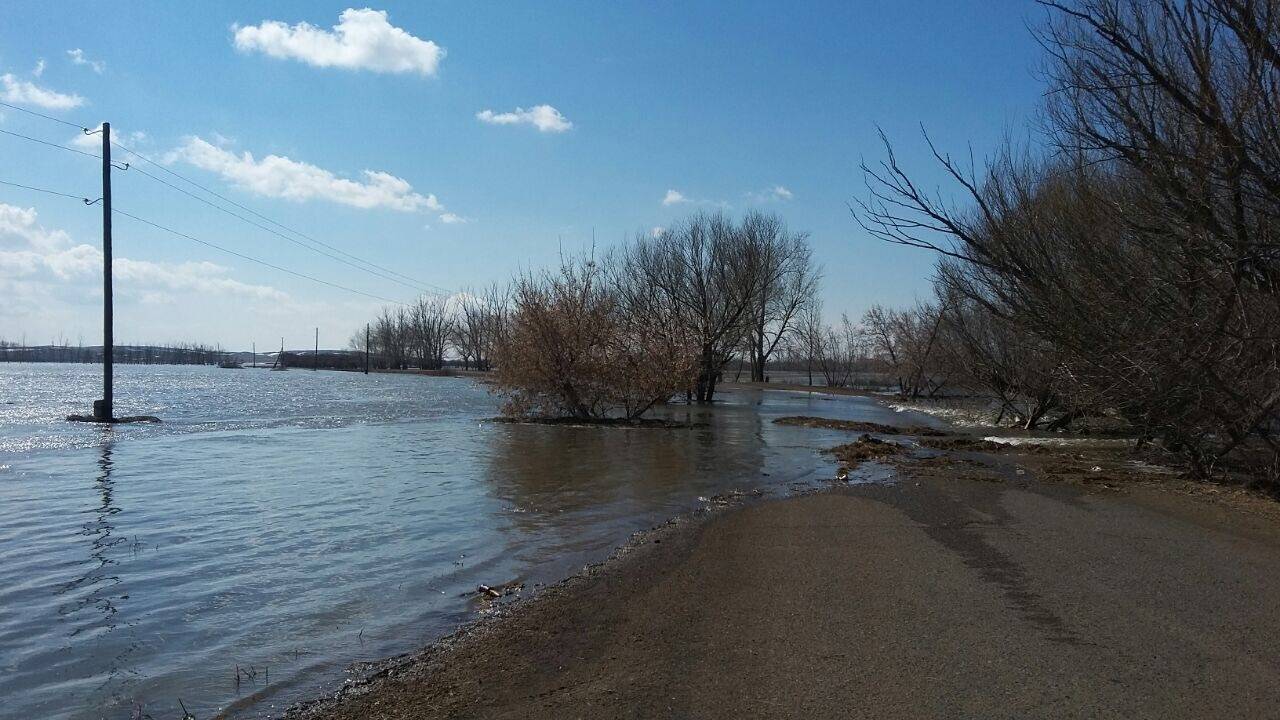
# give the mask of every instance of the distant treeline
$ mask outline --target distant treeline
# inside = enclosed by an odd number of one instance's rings
[[[113,362],[123,364],[216,364],[226,353],[219,348],[194,343],[158,346],[115,346],[112,355]],[[53,344],[38,346],[28,346],[0,339],[0,362],[42,362],[101,363],[103,359],[103,346],[77,346]]]

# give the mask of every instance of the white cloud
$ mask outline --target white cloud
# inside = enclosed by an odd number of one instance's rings
[[[673,189],[669,189],[662,201],[662,205],[668,206],[693,202],[678,191]]]
[[[331,32],[302,21],[291,26],[279,21],[265,21],[255,26],[233,25],[233,43],[237,50],[244,52],[258,51],[275,58],[298,60],[317,67],[332,67],[390,73],[417,73],[424,76],[434,76],[447,51],[434,42],[421,39],[389,23],[385,11],[349,8],[341,12],[338,23]]]
[[[39,58],[31,73],[33,77],[39,78],[43,73],[46,67],[46,62],[44,58]]]
[[[46,109],[57,110],[64,110],[79,107],[85,103],[84,98],[74,94],[67,94],[61,93],[41,87],[31,82],[19,80],[11,74],[0,75],[0,98],[9,103],[33,105]]]
[[[99,152],[102,148],[102,141],[100,133],[102,125],[100,124],[92,130],[96,133],[91,135],[81,132],[76,134],[69,142],[72,146],[88,151]],[[120,142],[132,147],[144,143],[148,138],[147,134],[140,131],[130,132],[124,131],[113,125],[112,132],[112,141]],[[133,158],[126,152],[118,159],[124,162],[132,162]],[[113,155],[113,161],[117,159]]]
[[[0,249],[11,247],[41,251],[50,251],[69,244],[69,238],[66,233],[60,230],[47,230],[38,224],[36,211],[33,207],[27,209],[0,203]]]
[[[100,248],[85,244],[72,245],[70,238],[64,231],[47,229],[39,224],[36,210],[0,203],[0,275],[10,280],[22,280],[27,283],[56,284],[80,281],[93,282],[100,278],[103,260]],[[113,278],[121,282],[116,287],[124,296],[143,297],[161,290],[226,295],[273,301],[288,300],[287,294],[269,286],[247,284],[227,276],[228,268],[206,261],[166,263],[117,257],[113,261]]]
[[[105,62],[88,59],[85,55],[82,49],[76,48],[77,49],[68,50],[67,54],[75,65],[82,66],[87,66],[94,72],[101,75],[105,69]]]
[[[257,160],[249,151],[238,154],[208,142],[199,137],[190,137],[167,157],[171,160],[181,160],[200,168],[216,173],[239,187],[263,196],[298,201],[319,199],[364,209],[384,208],[405,212],[424,210],[443,212],[444,208],[433,194],[422,195],[414,190],[408,181],[385,172],[364,169],[362,181],[341,178],[326,169],[278,155],[269,155]]]
[[[776,185],[772,187],[758,192],[750,192],[746,193],[746,197],[752,202],[761,203],[775,201],[788,201],[794,198],[794,194],[787,188],[780,185]]]
[[[546,104],[542,104],[526,109],[518,107],[512,112],[495,113],[491,110],[484,110],[476,113],[476,118],[482,122],[495,125],[503,125],[526,124],[536,127],[539,132],[549,132],[558,133],[567,131],[573,128],[573,123],[566,118],[554,107]]]
[[[465,218],[450,212],[444,212],[439,217],[440,221],[445,224],[464,224],[470,221]]]

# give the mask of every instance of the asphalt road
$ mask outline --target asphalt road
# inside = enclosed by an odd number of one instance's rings
[[[761,502],[683,529],[658,534],[603,569],[548,592],[508,616],[439,647],[338,703],[310,708],[313,718],[1160,718],[1280,718],[1280,532],[1271,509],[1235,506],[1145,486],[1114,490],[1029,481],[1005,472],[974,481],[946,469],[920,469],[887,486],[859,486],[786,500]]]

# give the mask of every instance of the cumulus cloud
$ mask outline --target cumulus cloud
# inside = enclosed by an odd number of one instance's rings
[[[233,45],[241,52],[260,52],[275,58],[296,60],[318,67],[332,67],[388,73],[415,73],[425,76],[434,76],[447,51],[434,42],[416,37],[403,29],[390,25],[386,11],[348,8],[340,14],[338,23],[331,31],[303,22],[291,26],[279,21],[267,20],[258,25],[246,26],[233,25]]]
[[[385,172],[364,169],[361,180],[344,179],[325,169],[278,155],[270,155],[257,159],[247,151],[239,154],[213,144],[199,137],[189,137],[175,150],[168,155],[169,160],[180,160],[205,170],[213,172],[241,188],[263,196],[298,201],[318,199],[364,209],[384,208],[404,212],[424,210],[443,212],[444,208],[433,194],[424,195],[415,191],[408,181]]]
[[[37,223],[37,211],[33,208],[25,208],[0,203],[0,248],[32,249],[43,252],[54,250],[69,244],[69,238],[66,233],[60,230],[47,230]]]
[[[101,75],[105,69],[105,63],[100,61],[92,60],[86,57],[82,49],[77,48],[66,51],[73,64],[80,66],[87,66],[94,72]]]
[[[48,229],[39,224],[36,210],[0,203],[0,275],[11,281],[21,281],[26,288],[34,284],[62,284],[80,281],[92,283],[99,279],[103,261],[101,249],[87,244],[74,244],[64,231]],[[121,282],[116,288],[123,294],[138,297],[165,291],[228,295],[258,300],[283,301],[289,299],[286,293],[272,287],[245,283],[229,277],[227,268],[207,261],[168,263],[117,257],[113,261],[113,277]]]
[[[41,77],[46,67],[46,62],[44,58],[39,58],[31,73],[33,77],[37,78]]]
[[[464,224],[470,221],[469,220],[453,213],[449,212],[440,214],[439,219],[442,223],[449,224]]]
[[[689,203],[692,201],[680,192],[674,189],[669,189],[661,202],[663,206],[670,206]]]
[[[573,129],[573,123],[566,118],[555,107],[545,104],[525,109],[518,106],[514,111],[497,113],[487,109],[476,113],[476,118],[482,122],[494,125],[512,125],[525,124],[533,126],[540,132],[560,133]]]
[[[21,81],[11,74],[0,75],[0,98],[9,103],[20,105],[34,105],[45,109],[56,110],[64,110],[79,107],[85,103],[84,97],[74,94],[65,94],[45,88],[28,81]]]
[[[794,194],[787,188],[780,185],[776,185],[772,187],[761,191],[747,193],[747,198],[753,202],[759,203],[777,201],[788,201],[794,198]]]

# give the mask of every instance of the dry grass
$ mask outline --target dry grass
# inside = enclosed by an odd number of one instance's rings
[[[905,448],[895,443],[880,440],[867,434],[864,434],[854,442],[834,447],[824,451],[835,456],[842,464],[851,465],[865,461],[897,455],[905,452]]]

